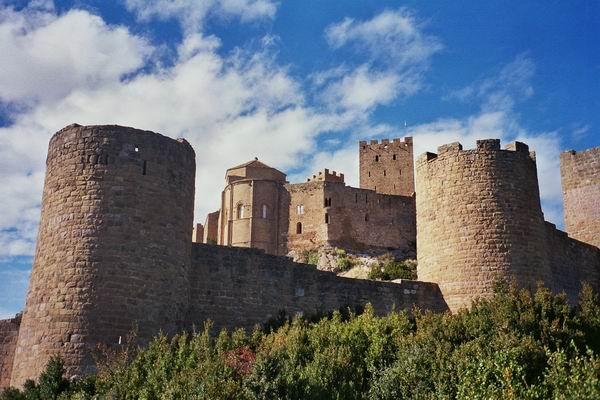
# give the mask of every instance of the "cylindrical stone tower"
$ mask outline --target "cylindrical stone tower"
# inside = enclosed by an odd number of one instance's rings
[[[161,330],[170,333],[180,329],[189,300],[188,278],[191,260],[191,240],[194,196],[195,156],[193,149],[185,140],[174,140],[156,133],[118,126],[81,126],[74,124],[59,131],[50,140],[39,230],[35,258],[16,351],[11,384],[19,387],[26,379],[38,377],[51,355],[63,356],[69,376],[90,372],[94,365],[89,351],[99,343],[118,344],[135,326],[143,343]]]
[[[518,282],[522,286],[535,285],[537,280],[546,280],[550,275],[545,249],[545,227],[540,204],[535,158],[526,145],[518,142],[507,146],[507,150],[500,150],[500,140],[479,140],[475,150],[463,150],[459,142],[439,147],[438,154],[427,153],[418,158],[416,165],[416,192],[418,279],[438,283],[446,301],[452,312],[467,306],[476,298],[492,294],[495,282],[500,278]]]

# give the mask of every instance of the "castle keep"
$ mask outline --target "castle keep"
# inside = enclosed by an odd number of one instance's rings
[[[526,288],[542,281],[555,292],[564,291],[573,303],[584,280],[598,290],[600,286],[599,211],[600,148],[561,155],[561,171],[565,201],[566,234],[544,220],[540,205],[535,156],[524,143],[515,142],[502,150],[498,140],[478,140],[476,149],[464,150],[458,142],[439,147],[437,154],[427,153],[418,158],[413,178],[412,139],[359,143],[360,188],[346,186],[343,175],[326,169],[302,183],[287,183],[285,174],[256,159],[227,170],[220,210],[209,214],[204,225],[196,226],[192,243],[195,153],[185,139],[174,140],[156,133],[118,126],[82,126],[73,124],[56,133],[50,140],[37,246],[24,314],[0,322],[0,387],[22,385],[26,379],[36,378],[52,355],[63,356],[69,376],[89,373],[95,368],[90,352],[100,343],[113,347],[137,325],[139,340],[144,344],[161,330],[169,334],[203,325],[203,321],[213,319],[216,328],[251,327],[278,316],[284,310],[288,315],[309,314],[371,302],[378,313],[415,307],[437,311],[456,311],[478,297],[489,295],[497,278],[509,279]],[[322,245],[359,249],[378,247],[398,249],[413,247],[416,239],[419,280],[386,282],[344,278],[280,256]]]
[[[359,142],[360,166],[360,189],[346,186],[343,174],[325,169],[308,178],[306,182],[290,184],[286,180],[286,175],[256,159],[227,170],[225,186],[221,196],[221,208],[207,216],[204,228],[207,233],[202,241],[233,246],[259,248],[270,254],[279,255],[298,254],[323,246],[327,246],[358,250],[377,248],[401,250],[414,253],[416,237],[412,137],[411,138],[365,142]]]

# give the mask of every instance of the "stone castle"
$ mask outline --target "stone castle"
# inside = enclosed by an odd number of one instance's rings
[[[567,234],[544,220],[540,204],[535,157],[525,144],[516,142],[501,150],[499,140],[480,140],[474,150],[463,150],[459,142],[439,147],[437,154],[427,153],[417,159],[413,174],[412,139],[360,143],[360,189],[345,186],[343,175],[325,170],[301,184],[288,184],[284,174],[256,160],[227,170],[220,211],[209,214],[205,225],[197,228],[192,242],[195,168],[195,152],[184,139],[174,140],[156,133],[112,125],[84,126],[73,124],[56,133],[50,140],[36,253],[24,313],[0,322],[0,387],[23,385],[26,379],[36,378],[52,355],[61,355],[70,377],[94,371],[92,351],[100,343],[115,347],[137,325],[138,339],[144,343],[161,330],[169,334],[200,327],[205,320],[213,320],[215,328],[250,327],[281,315],[312,314],[370,302],[378,313],[415,307],[437,311],[457,311],[478,297],[490,295],[497,279],[508,279],[528,288],[540,281],[556,292],[564,291],[573,303],[583,281],[600,288],[600,147],[581,152],[567,152],[560,155]],[[416,240],[419,279],[388,282],[343,278],[280,255],[324,245],[358,248],[413,248]]]
[[[197,225],[195,230],[196,241],[230,246],[259,248],[270,254],[278,255],[299,254],[320,246],[328,246],[359,250],[378,248],[397,249],[414,253],[416,237],[415,206],[413,168],[413,145],[411,137],[403,140],[359,142],[360,188],[345,186],[344,175],[326,169],[308,178],[305,183],[289,184],[284,173],[268,166],[256,159],[227,170],[225,188],[222,193],[220,210],[209,214],[204,225]]]

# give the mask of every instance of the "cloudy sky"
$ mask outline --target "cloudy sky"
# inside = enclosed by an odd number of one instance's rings
[[[540,187],[546,219],[562,226],[562,207],[558,158],[560,151],[600,146],[600,4],[597,0],[565,1],[480,1],[410,1],[140,0],[0,1],[0,261],[0,319],[13,314],[23,307],[38,223],[46,151],[49,137],[67,124],[118,124],[156,131],[172,137],[185,137],[195,148],[197,157],[196,220],[203,221],[206,213],[217,208],[225,168],[256,157],[286,172],[293,183],[324,167],[344,172],[351,185],[357,185],[357,143],[360,139],[414,136],[416,152],[434,151],[438,145],[458,140],[468,149],[479,137],[526,141],[537,153]]]

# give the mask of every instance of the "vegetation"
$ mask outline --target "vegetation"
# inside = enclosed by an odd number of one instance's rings
[[[319,252],[316,250],[309,250],[304,252],[303,257],[305,261],[306,264],[317,265],[319,261]]]
[[[344,249],[336,248],[335,250],[337,258],[337,264],[339,272],[344,272],[349,270],[353,268],[356,263],[354,258],[350,255],[348,255]]]
[[[1,395],[0,399],[195,399],[555,399],[600,399],[600,302],[589,286],[582,291],[580,306],[571,308],[563,295],[555,296],[542,287],[533,292],[499,285],[496,295],[490,299],[477,302],[472,308],[453,315],[427,312],[397,312],[384,317],[376,317],[371,307],[366,307],[361,315],[337,313],[314,322],[296,318],[270,333],[257,329],[250,334],[243,331],[222,332],[216,337],[210,335],[210,325],[201,333],[191,336],[183,335],[170,339],[160,335],[145,350],[135,351],[130,346],[111,354],[98,364],[98,374],[84,381],[68,382],[62,378],[62,365],[59,360],[53,359],[37,384],[30,383],[23,391],[10,390]]]
[[[369,272],[368,278],[371,279],[383,280],[406,279],[417,280],[417,275],[416,270],[417,264],[416,260],[412,260],[396,261],[390,253],[379,258],[377,262],[373,263]]]

